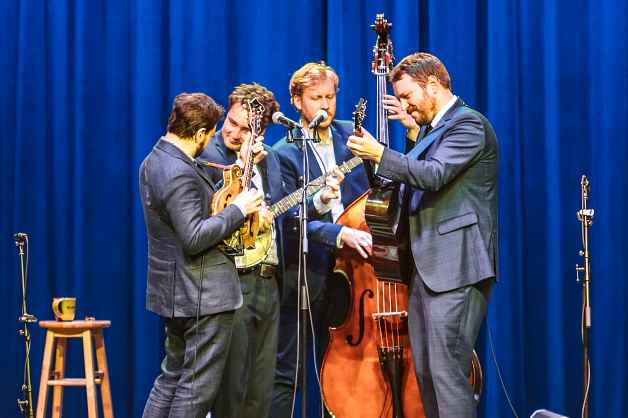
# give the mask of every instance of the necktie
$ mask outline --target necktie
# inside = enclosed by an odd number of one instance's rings
[[[425,133],[424,137],[428,135],[431,131],[433,128],[434,127],[430,124],[426,126]]]

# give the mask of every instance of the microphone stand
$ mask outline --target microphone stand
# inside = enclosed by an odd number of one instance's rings
[[[30,356],[31,336],[27,324],[37,322],[37,318],[33,315],[27,313],[26,301],[27,279],[27,267],[24,262],[24,243],[26,242],[28,252],[28,238],[26,234],[22,233],[18,233],[14,235],[15,243],[19,250],[20,265],[21,271],[21,288],[22,292],[21,305],[21,314],[18,320],[24,327],[17,332],[24,338],[25,350],[24,380],[21,387],[22,397],[17,399],[17,403],[21,414],[28,418],[33,418],[32,386],[31,381]],[[28,263],[28,254],[26,259]]]
[[[297,310],[299,313],[299,323],[297,365],[299,380],[299,384],[301,388],[301,418],[307,418],[307,378],[308,374],[307,363],[307,332],[309,321],[309,296],[307,278],[307,261],[309,250],[307,232],[307,224],[308,220],[307,213],[307,190],[310,180],[308,151],[307,153],[308,142],[319,142],[317,126],[313,129],[314,134],[311,138],[307,128],[301,127],[302,138],[295,138],[292,133],[292,129],[288,129],[287,142],[302,141],[303,190],[301,196],[299,214],[300,236],[300,258],[297,283],[298,291],[298,303]],[[316,338],[313,334],[311,338]]]
[[[583,400],[581,414],[581,418],[588,418],[589,414],[589,399],[591,374],[589,357],[591,321],[590,286],[590,262],[588,230],[592,224],[594,215],[594,210],[588,208],[589,184],[587,177],[584,174],[581,179],[581,208],[577,213],[577,218],[581,223],[581,229],[583,249],[579,251],[579,255],[583,257],[584,263],[583,267],[576,263],[576,274],[577,282],[581,281],[579,273],[584,273],[583,288],[582,311],[581,327],[583,346]]]

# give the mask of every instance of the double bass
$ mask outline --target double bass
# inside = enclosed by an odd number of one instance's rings
[[[373,238],[373,255],[366,261],[350,249],[342,248],[338,254],[334,271],[348,281],[351,292],[350,306],[344,323],[330,330],[330,339],[321,370],[321,381],[323,401],[331,415],[338,418],[425,417],[415,373],[408,332],[408,272],[407,233],[404,229],[404,220],[407,216],[399,202],[398,185],[376,178],[374,167],[367,168],[371,189],[351,204],[337,220],[339,224],[371,233]],[[391,26],[380,13],[372,27],[378,36],[374,51],[373,72],[377,79],[377,138],[384,146],[389,146],[387,116],[382,101],[386,91],[386,78],[392,67],[392,45],[388,36]],[[470,378],[477,400],[482,390],[482,371],[477,357],[474,352]],[[354,117],[354,132],[359,136],[364,116],[357,107]]]

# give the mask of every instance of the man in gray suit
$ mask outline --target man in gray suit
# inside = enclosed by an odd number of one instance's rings
[[[233,260],[219,250],[220,243],[241,225],[246,215],[260,211],[263,196],[256,190],[246,191],[237,196],[232,203],[219,213],[211,217],[209,206],[216,186],[195,160],[214,134],[216,125],[225,111],[210,98],[202,93],[182,93],[175,98],[166,134],[162,136],[140,166],[140,190],[148,237],[147,309],[162,317],[165,324],[165,357],[146,404],[143,416],[149,418],[204,418],[212,406],[222,376],[231,336],[234,311],[242,305],[242,296]]]
[[[395,68],[390,75],[396,98],[389,96],[384,100],[391,119],[402,120],[412,140],[419,131],[417,144],[405,155],[384,147],[371,137],[351,137],[348,145],[354,154],[378,163],[377,175],[402,183],[409,210],[410,236],[414,271],[412,277],[409,308],[409,328],[417,378],[427,418],[468,418],[476,416],[476,405],[468,378],[473,348],[486,312],[491,286],[496,277],[497,241],[497,178],[498,156],[496,135],[488,120],[478,112],[468,107],[451,92],[449,73],[440,60],[431,54],[417,53],[404,58]]]

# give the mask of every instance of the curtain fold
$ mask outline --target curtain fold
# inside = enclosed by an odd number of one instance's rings
[[[17,254],[11,236],[19,231],[30,235],[29,311],[41,319],[50,319],[50,300],[57,296],[77,296],[78,317],[92,316],[113,321],[105,333],[116,416],[139,417],[162,356],[163,336],[159,319],[145,310],[146,237],[138,190],[138,165],[164,131],[173,96],[183,91],[204,91],[224,105],[235,84],[256,81],[273,90],[287,116],[296,117],[288,96],[289,75],[306,61],[326,60],[341,76],[337,117],[348,120],[359,97],[368,99],[366,128],[374,132],[375,80],[370,70],[375,35],[369,27],[380,11],[394,24],[391,34],[396,61],[417,50],[432,52],[444,61],[452,77],[454,92],[489,118],[497,132],[500,148],[499,218],[499,283],[495,288],[478,348],[485,374],[485,388],[480,407],[481,417],[503,417],[511,415],[492,357],[488,326],[503,378],[520,417],[542,407],[573,417],[579,416],[582,393],[580,327],[581,284],[575,282],[575,263],[582,264],[580,226],[575,216],[580,204],[579,177],[587,173],[591,183],[590,206],[596,210],[591,233],[593,326],[591,416],[628,417],[626,348],[628,323],[624,303],[628,295],[623,264],[628,251],[626,179],[628,150],[624,129],[628,107],[628,6],[625,1],[518,0],[503,2],[469,0],[381,1],[158,1],[146,0],[72,1],[23,0],[0,3],[4,34],[0,38],[0,268],[5,358],[0,400],[2,416],[17,416],[16,399],[22,379],[23,342],[17,334],[20,294]],[[32,373],[36,399],[43,346],[43,330],[33,326]],[[65,417],[84,416],[84,393],[66,390]],[[81,375],[79,348],[71,348],[68,374]],[[402,149],[405,142],[402,128],[391,124],[392,147]],[[284,133],[280,127],[270,127],[265,137],[271,145]],[[312,384],[310,398],[318,396]]]

